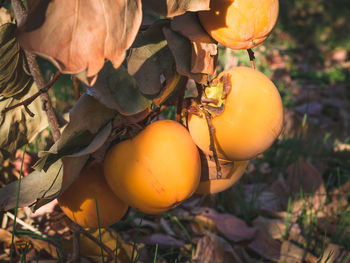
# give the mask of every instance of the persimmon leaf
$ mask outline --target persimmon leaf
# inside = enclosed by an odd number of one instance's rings
[[[170,29],[171,28],[164,27],[163,32],[167,40],[170,49],[175,59],[177,72],[182,75],[194,80],[199,83],[203,84],[207,84],[208,80],[208,75],[201,73],[191,73],[191,56],[192,52],[191,45],[190,41],[186,38]]]
[[[174,74],[175,69],[174,65],[175,63],[174,58],[168,46],[164,35],[161,28],[170,26],[170,20],[160,20],[155,23],[149,28],[146,31],[139,33],[132,47],[130,55],[128,59],[128,71],[130,75],[134,76],[142,93],[149,95],[155,95],[159,93],[167,80],[169,80]]]
[[[19,40],[22,47],[27,50],[50,59],[63,73],[68,73],[73,74],[86,71],[86,76],[90,85],[95,82],[97,74],[103,66],[106,59],[110,60],[113,64],[115,68],[118,68],[124,59],[125,50],[129,48],[134,40],[141,23],[142,17],[141,0],[103,0],[99,1],[91,0],[62,0],[58,1],[36,0],[28,1],[29,13],[27,21],[19,29]]]
[[[24,54],[19,45],[16,38],[16,25],[11,23],[7,23],[0,26],[0,95],[3,95],[5,97],[12,97],[20,93],[31,85],[33,81],[31,77],[25,73],[24,69],[25,63],[25,58]]]
[[[175,31],[179,33],[190,40],[191,44],[192,51],[191,58],[191,73],[202,73],[211,75],[215,73],[217,59],[218,55],[217,46],[217,42],[210,37],[201,25],[197,16],[195,13],[188,12],[180,16],[174,18],[171,23],[171,28]]]
[[[151,105],[152,101],[148,99],[142,94],[136,81],[133,77],[129,75],[125,67],[123,65],[117,69],[113,68],[113,67],[108,61],[98,75],[98,79],[92,88],[89,88],[89,90],[94,97],[101,103],[107,107],[111,109],[116,110],[120,113],[127,116],[133,115],[141,112]]]
[[[18,107],[0,115],[0,160],[5,159],[14,154],[16,150],[35,138],[39,132],[40,132],[48,126],[47,118],[44,111],[42,109],[41,101],[37,99],[32,102],[28,107],[33,114],[34,112],[34,117],[30,117],[23,107]],[[21,99],[0,97],[0,111],[12,105],[17,104],[38,92],[36,86],[34,83],[25,96]]]
[[[88,154],[98,149],[98,146],[103,144],[107,137],[105,127],[114,117],[117,113],[117,112],[106,107],[91,96],[84,94],[78,101],[70,112],[70,119],[68,125],[63,131],[61,137],[48,151],[39,153],[40,157],[41,157],[35,166],[36,170],[46,169],[60,158],[67,156],[80,156],[83,154]]]
[[[210,0],[143,0],[143,4],[147,7],[151,8],[151,9],[160,14],[167,17],[172,17],[180,15],[186,12],[186,11],[190,11],[194,12],[204,10],[209,10],[210,8],[209,9]]]
[[[78,175],[88,158],[88,155],[84,155],[76,158],[66,158],[57,160],[53,165],[51,165],[47,171],[35,171],[23,178],[21,182],[21,187],[18,206],[21,207],[28,206],[36,203],[34,209],[36,209],[54,199],[58,196],[62,189],[66,189]],[[0,189],[0,210],[2,211],[12,209],[16,206],[16,194],[18,187],[18,181],[15,181]]]

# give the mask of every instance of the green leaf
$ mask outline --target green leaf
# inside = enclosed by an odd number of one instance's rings
[[[128,59],[128,73],[135,78],[142,93],[149,95],[157,95],[165,85],[166,81],[170,79],[174,75],[175,67],[175,60],[168,46],[164,35],[162,31],[163,27],[170,27],[170,20],[159,20],[144,32],[139,33],[131,49],[131,53]]]
[[[29,142],[37,136],[37,134],[48,126],[47,118],[44,111],[42,110],[41,101],[37,98],[27,107],[34,113],[34,117],[30,117],[22,106],[16,108],[5,113],[0,113],[0,160],[6,159],[15,153],[16,150]],[[22,99],[0,97],[0,111],[10,106],[17,104],[38,92],[36,86],[37,85],[33,84],[26,95]]]
[[[111,64],[112,63],[107,62],[104,67],[99,74],[95,85],[91,88],[88,89],[96,99],[109,108],[116,110],[120,113],[127,116],[133,115],[141,112],[151,105],[152,101],[144,96],[141,92],[134,78],[128,74],[127,70],[122,66],[116,70]]]
[[[0,95],[3,95],[5,97],[12,97],[20,93],[31,85],[33,81],[31,77],[25,73],[24,69],[25,65],[25,57],[23,51],[21,50],[16,38],[16,25],[11,23],[7,23],[0,26]]]

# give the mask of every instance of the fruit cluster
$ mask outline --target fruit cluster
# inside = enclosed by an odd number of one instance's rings
[[[231,187],[243,174],[249,159],[256,157],[268,148],[282,131],[283,108],[280,96],[275,86],[265,75],[254,69],[245,67],[236,67],[222,72],[205,87],[197,99],[192,101],[184,115],[186,127],[176,121],[164,120],[153,122],[147,126],[135,136],[117,143],[108,150],[103,163],[92,161],[83,168],[79,177],[58,199],[60,206],[67,216],[80,225],[88,227],[107,226],[121,219],[129,206],[146,213],[157,214],[173,208],[195,193],[201,194],[216,193]],[[200,21],[208,33],[221,44],[234,49],[249,49],[265,40],[275,25],[278,13],[278,0],[259,1],[255,0],[217,0],[211,2],[211,11],[199,12]]]

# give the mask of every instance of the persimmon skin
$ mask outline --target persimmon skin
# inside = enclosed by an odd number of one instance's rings
[[[99,211],[100,227],[107,227],[118,221],[123,217],[127,210],[128,206],[117,197],[108,186],[103,174],[103,164],[96,161],[93,161],[84,167],[76,180],[57,199],[60,206],[64,213],[74,222],[84,227],[95,228],[99,227],[98,222],[95,197],[96,197]]]
[[[230,171],[228,175],[224,180],[224,178],[216,180],[213,180],[201,181],[196,191],[197,194],[215,194],[224,191],[228,189],[236,183],[242,176],[248,164],[248,161],[235,161],[233,166],[230,170]]]
[[[235,67],[220,73],[216,78],[217,82],[224,74],[228,74],[231,88],[225,100],[223,113],[212,118],[212,123],[215,129],[214,140],[215,145],[218,155],[221,159],[234,161],[239,160],[248,160],[255,157],[269,148],[281,132],[283,124],[283,107],[281,98],[278,91],[273,82],[260,72],[250,68],[244,67]],[[209,150],[210,140],[209,133],[206,120],[195,115],[189,115],[188,124],[189,130],[194,141],[201,150],[209,155],[213,153]]]
[[[210,3],[210,10],[198,12],[198,15],[201,23],[210,36],[216,40],[221,44],[232,49],[249,49],[254,47],[263,42],[269,35],[273,29],[277,21],[279,10],[279,4],[278,0],[212,0]]]
[[[125,202],[131,206],[143,212],[151,214],[161,213],[176,206],[194,193],[199,183],[201,170],[201,162],[198,150],[189,133],[182,125],[174,121],[168,120],[163,120],[152,123],[148,126],[135,137],[121,142],[111,148],[106,155],[104,163],[104,173],[107,181],[112,190]]]

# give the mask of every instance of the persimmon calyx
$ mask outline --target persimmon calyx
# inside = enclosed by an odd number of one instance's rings
[[[219,80],[215,79],[210,83],[210,85],[205,88],[203,95],[201,99],[201,102],[204,108],[209,112],[211,116],[215,117],[216,115],[220,115],[224,110],[225,100],[231,88],[231,87],[228,74],[223,75]]]

